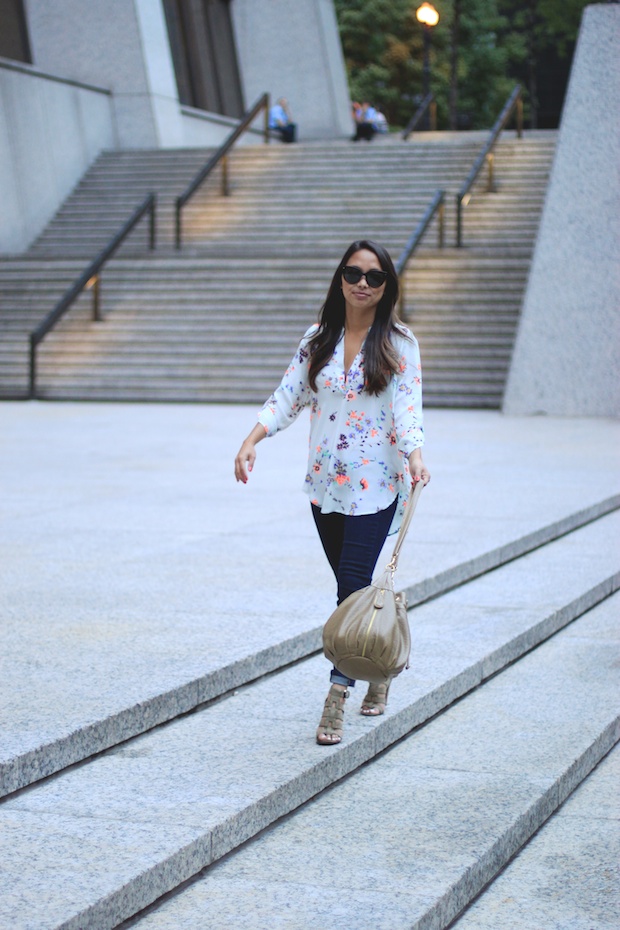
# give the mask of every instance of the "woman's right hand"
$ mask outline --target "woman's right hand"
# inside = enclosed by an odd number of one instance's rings
[[[252,471],[256,457],[256,444],[265,437],[265,429],[259,422],[244,441],[235,459],[235,477],[237,482],[247,483],[248,479],[248,473]]]
[[[248,473],[252,471],[256,456],[255,444],[248,438],[243,443],[235,459],[235,477],[238,482],[247,483],[248,479]]]

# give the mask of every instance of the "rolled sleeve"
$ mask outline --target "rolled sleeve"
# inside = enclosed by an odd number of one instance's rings
[[[308,379],[309,356],[308,347],[309,338],[316,332],[316,326],[310,329],[303,338],[295,355],[285,373],[279,386],[267,401],[258,415],[258,420],[263,426],[267,436],[272,436],[277,432],[290,426],[310,400],[310,389]]]

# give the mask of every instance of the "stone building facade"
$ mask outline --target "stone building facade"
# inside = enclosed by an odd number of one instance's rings
[[[0,0],[0,195],[5,206],[0,223],[0,254],[19,254],[46,223],[102,148],[151,148],[219,145],[236,121],[264,92],[288,99],[303,140],[345,137],[351,130],[349,98],[343,57],[332,0],[124,0]]]

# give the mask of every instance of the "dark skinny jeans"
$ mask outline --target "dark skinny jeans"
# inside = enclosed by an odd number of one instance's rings
[[[314,519],[324,550],[337,582],[337,603],[339,604],[352,593],[370,584],[377,561],[385,541],[396,510],[397,499],[386,509],[372,514],[352,516],[335,513],[323,514],[315,504],[311,505]],[[334,668],[331,674],[332,683],[354,686],[355,680],[350,679]]]

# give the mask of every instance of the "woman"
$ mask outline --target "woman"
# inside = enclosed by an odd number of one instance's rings
[[[413,481],[427,484],[431,477],[422,459],[421,373],[417,341],[397,317],[398,280],[391,258],[383,247],[367,239],[351,243],[334,275],[318,323],[307,331],[280,385],[258,415],[259,421],[243,443],[235,461],[235,478],[245,484],[256,460],[256,443],[289,425],[307,404],[311,407],[310,451],[306,487],[320,539],[338,584],[338,602],[371,582],[375,565],[388,534],[398,529],[411,484],[407,471]],[[341,741],[345,701],[355,682],[334,668],[331,673],[331,685],[316,736],[319,745],[333,745]],[[370,684],[360,710],[366,716],[383,714],[387,703],[387,686]]]

